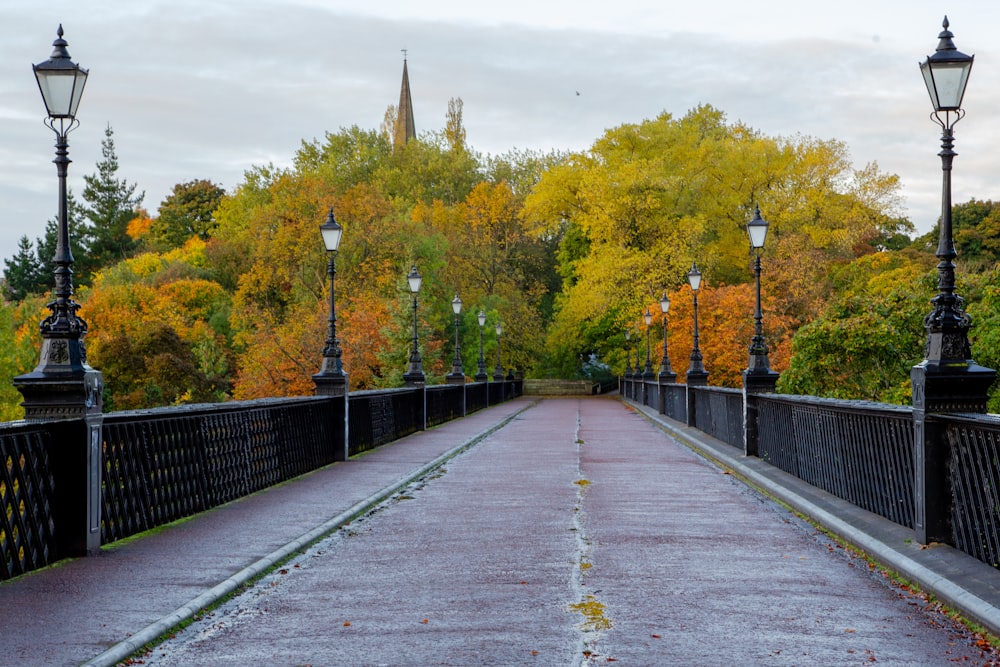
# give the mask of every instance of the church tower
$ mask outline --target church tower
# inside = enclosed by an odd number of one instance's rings
[[[402,146],[408,141],[416,136],[407,67],[406,50],[403,50],[404,62],[400,97],[394,131],[393,143],[394,147]]]

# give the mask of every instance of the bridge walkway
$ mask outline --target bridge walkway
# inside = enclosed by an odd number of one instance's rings
[[[190,601],[291,541],[290,559],[141,657],[148,665],[588,665],[612,662],[634,665],[901,665],[990,664],[996,657],[922,598],[901,589],[818,530],[679,443],[645,415],[612,397],[516,400],[428,431],[117,547],[96,558],[75,560],[0,586],[2,608],[22,610],[0,632],[0,656],[25,664],[77,664],[109,649],[90,664],[113,664],[148,635],[168,630],[184,607],[196,611],[204,601]],[[307,546],[319,525],[330,535]]]

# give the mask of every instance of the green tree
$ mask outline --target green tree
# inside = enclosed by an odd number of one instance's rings
[[[135,248],[135,241],[127,234],[128,224],[135,216],[144,196],[144,192],[136,193],[137,184],[130,184],[124,179],[118,179],[117,174],[119,167],[113,137],[113,131],[110,125],[105,129],[105,138],[102,142],[102,159],[97,164],[97,173],[84,176],[85,186],[82,196],[86,204],[83,211],[90,222],[88,244],[89,255],[98,268],[128,257]]]
[[[934,257],[928,254],[910,251],[877,253],[861,258],[837,271],[834,277],[835,293],[825,311],[817,318],[797,331],[793,340],[790,368],[781,375],[778,391],[836,398],[863,399],[902,404],[910,401],[910,369],[921,360],[926,336],[922,319],[931,309],[930,299],[935,292]]]
[[[967,202],[954,205],[952,210],[953,239],[959,260],[967,270],[974,271],[988,269],[1000,259],[1000,202],[972,198]],[[937,249],[940,222],[927,233],[914,241],[916,247],[933,253]]]
[[[45,269],[35,253],[32,243],[27,236],[22,236],[19,241],[17,253],[11,259],[4,259],[5,268],[4,273],[4,287],[6,299],[14,301],[21,301],[28,295],[44,291],[47,282]]]
[[[151,233],[158,249],[163,250],[178,247],[194,235],[203,240],[208,240],[215,228],[214,213],[225,194],[222,188],[208,180],[201,179],[178,184],[173,187],[171,194],[166,197],[158,209],[158,217],[152,221]]]

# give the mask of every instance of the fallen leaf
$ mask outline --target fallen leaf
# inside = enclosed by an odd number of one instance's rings
[[[345,621],[343,624],[344,627],[349,627],[351,626],[351,622],[349,621]]]
[[[845,631],[847,633],[856,633],[856,629],[850,628],[846,628]]]
[[[420,622],[423,624],[427,624],[429,623],[429,619],[425,618]]]
[[[661,635],[657,634],[652,634],[651,637],[656,639],[660,639],[661,637]]]
[[[532,650],[531,653],[532,656],[537,656],[539,652],[536,650]]]

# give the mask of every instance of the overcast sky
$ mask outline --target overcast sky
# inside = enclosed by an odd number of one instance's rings
[[[78,113],[81,125],[70,137],[70,187],[80,195],[83,175],[94,172],[105,127],[113,126],[121,176],[146,191],[145,206],[153,213],[175,183],[207,178],[232,191],[249,167],[270,162],[287,167],[302,140],[318,139],[345,126],[379,127],[387,106],[398,101],[403,48],[407,49],[417,131],[441,129],[449,98],[462,97],[468,142],[482,153],[502,153],[514,148],[583,150],[608,128],[653,117],[665,110],[677,116],[705,102],[769,135],[803,135],[846,141],[857,168],[872,160],[902,179],[907,214],[921,233],[932,227],[940,212],[939,128],[929,120],[930,104],[916,64],[935,49],[943,13],[948,12],[958,49],[977,55],[965,101],[968,116],[956,127],[955,202],[1000,196],[1000,1],[983,0],[943,3],[926,0],[839,0],[832,2],[717,0],[706,2],[659,0],[513,0],[485,3],[456,0],[211,0],[51,1],[0,0],[0,257],[12,256],[19,236],[39,237],[57,209],[52,133],[42,123],[45,111],[29,65],[48,59],[58,23],[62,22],[72,58],[92,72]]]

